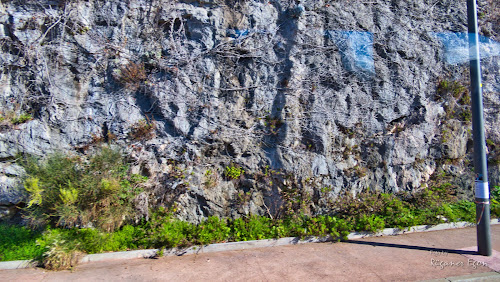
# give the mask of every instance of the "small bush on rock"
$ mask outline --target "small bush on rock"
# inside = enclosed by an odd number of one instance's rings
[[[145,68],[143,63],[130,62],[122,67],[114,73],[116,79],[123,85],[131,90],[135,90],[139,87],[140,83],[147,79]]]
[[[235,166],[231,165],[232,166],[227,166],[225,169],[224,174],[227,179],[236,179],[240,178],[241,175],[244,174],[244,170],[240,167]]]
[[[155,125],[148,120],[148,121],[143,119],[139,121],[132,125],[130,133],[130,137],[135,140],[147,140],[152,139],[155,135],[155,129],[156,129]]]
[[[33,119],[32,115],[24,112],[19,115],[12,118],[11,120],[12,124],[14,124],[15,125],[24,123]]]

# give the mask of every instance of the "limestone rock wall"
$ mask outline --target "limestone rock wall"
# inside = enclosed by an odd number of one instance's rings
[[[69,0],[63,1],[36,0],[32,1],[1,1],[0,6],[0,60],[2,67],[0,82],[0,204],[3,215],[12,213],[12,206],[23,201],[25,196],[20,181],[24,171],[14,161],[22,154],[46,155],[58,151],[74,154],[88,154],[100,143],[110,143],[123,149],[130,157],[135,172],[150,176],[149,189],[141,197],[145,206],[178,204],[178,217],[195,222],[209,215],[237,217],[246,214],[280,215],[288,208],[314,213],[328,213],[332,199],[344,191],[355,193],[367,188],[391,192],[419,190],[426,186],[449,182],[456,186],[458,194],[471,198],[473,181],[472,148],[466,45],[467,20],[465,1],[394,0],[293,1],[165,0]],[[492,184],[499,184],[500,140],[500,8],[496,0],[481,0],[480,5],[484,102]],[[224,175],[227,166],[245,170],[237,180]],[[154,131],[142,136],[136,132],[146,124],[154,124]],[[34,118],[26,122],[12,122],[23,113],[29,113]]]

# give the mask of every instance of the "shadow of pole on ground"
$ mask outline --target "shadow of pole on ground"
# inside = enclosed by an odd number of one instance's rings
[[[368,245],[382,247],[398,248],[403,249],[419,250],[436,252],[445,253],[449,253],[465,255],[476,255],[477,253],[476,251],[460,250],[440,248],[429,247],[409,245],[401,244],[387,243],[375,242],[355,240],[348,240],[343,242],[353,244]]]

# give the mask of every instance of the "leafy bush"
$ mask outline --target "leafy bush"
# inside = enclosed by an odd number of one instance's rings
[[[112,251],[124,251],[132,249],[136,249],[140,246],[136,242],[145,235],[136,227],[129,225],[125,225],[119,230],[109,233],[92,228],[74,229],[73,239],[80,242],[79,249],[87,253],[98,253]]]
[[[417,209],[435,208],[440,206],[446,203],[456,202],[456,197],[452,196],[454,195],[453,186],[449,183],[444,183],[442,185],[425,189],[415,194],[405,198],[405,201],[412,205],[412,208]]]
[[[71,229],[71,235],[70,235],[72,239],[79,242],[79,248],[87,253],[97,253],[109,251],[121,251],[121,248],[112,248],[113,243],[111,242],[112,234],[103,232],[98,230],[94,228],[83,228],[81,229]]]
[[[126,219],[133,215],[133,199],[141,190],[140,185],[141,179],[127,174],[128,168],[121,153],[104,146],[100,152],[92,156],[88,160],[76,157],[70,157],[59,154],[51,155],[44,163],[30,157],[22,163],[27,172],[28,176],[24,182],[25,188],[29,195],[29,202],[24,211],[32,226],[43,226],[48,224],[52,226],[59,226],[68,228],[75,227],[95,226],[103,230],[111,231],[120,227]]]
[[[325,236],[330,235],[333,231],[337,231],[334,225],[332,225],[334,218],[329,216],[319,216],[317,217],[311,218],[308,220],[307,229],[307,234],[310,235]],[[332,226],[334,229],[332,230]]]
[[[118,250],[122,251],[134,249],[138,249],[137,239],[142,237],[143,235],[140,229],[136,228],[131,225],[125,225],[119,230],[113,233],[112,234],[112,241],[115,242],[113,246],[112,250]]]
[[[355,196],[348,194],[339,197],[332,207],[338,217],[353,221],[360,218],[364,215],[370,216],[373,215],[378,215],[390,218],[388,221],[397,225],[401,222],[398,220],[399,214],[404,213],[409,209],[409,204],[402,201],[392,194],[364,191]]]
[[[153,240],[153,246],[162,247],[183,247],[191,245],[192,243],[190,239],[193,237],[193,226],[187,222],[173,219],[171,218],[169,221],[164,221],[156,231],[151,233],[151,237]]]
[[[308,217],[304,215],[300,215],[298,216],[294,216],[286,218],[280,222],[278,222],[278,225],[282,225],[282,230],[285,231],[283,235],[285,236],[302,237],[308,236],[313,234],[308,232],[307,225]]]
[[[232,166],[228,166],[225,168],[224,175],[225,175],[227,179],[236,179],[240,178],[241,175],[244,174],[244,170],[240,167],[238,167],[231,165]]]
[[[330,229],[330,235],[334,238],[338,238],[343,240],[347,240],[347,237],[351,230],[353,230],[351,223],[342,219],[339,219],[334,217],[330,217],[328,221],[328,225]]]
[[[379,216],[375,215],[374,214],[369,216],[364,214],[362,216],[357,219],[355,227],[356,231],[365,231],[376,232],[382,230],[385,226],[385,224],[384,219]]]
[[[235,241],[243,241],[265,239],[279,236],[273,232],[272,225],[272,220],[269,218],[258,216],[253,215],[246,219],[240,218],[234,220],[230,223],[231,225],[232,239]]]
[[[202,222],[197,226],[196,239],[196,243],[203,245],[220,242],[224,242],[228,240],[230,236],[230,232],[231,230],[228,226],[226,220],[213,216],[211,216],[206,220]]]
[[[330,235],[334,240],[335,238],[342,239],[346,239],[349,232],[354,230],[353,224],[349,221],[332,216],[320,215],[321,216],[311,217],[302,215],[288,218],[276,222],[274,230],[275,229],[280,232],[273,234],[276,237],[285,237],[292,236],[296,237],[317,236],[325,236]]]
[[[144,238],[140,239],[140,244],[144,246],[159,248],[166,247],[182,247],[191,245],[191,243],[195,233],[194,226],[187,222],[178,220],[173,217],[173,210],[171,210],[160,207],[156,212],[152,213],[151,219],[140,227],[144,230]]]

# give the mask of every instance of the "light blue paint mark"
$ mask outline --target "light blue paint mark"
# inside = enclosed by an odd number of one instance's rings
[[[361,31],[327,31],[327,36],[334,41],[338,48],[341,55],[342,63],[345,69],[352,72],[366,75],[367,74],[373,75],[375,72],[373,54],[373,33]]]
[[[236,38],[240,38],[246,36],[250,33],[250,30],[234,30],[234,37]]]
[[[269,31],[260,29],[228,29],[227,31],[229,36],[236,39],[240,39],[248,36],[255,33],[261,34],[265,34],[270,32]]]
[[[266,30],[252,29],[228,29],[227,31],[227,35],[232,38],[234,38],[236,44],[240,44],[244,39],[256,33],[259,34],[263,34],[270,33]]]
[[[446,63],[454,65],[459,64],[465,63],[469,62],[469,52],[468,33],[433,33],[434,36],[439,39],[444,46],[445,50],[444,59]],[[500,56],[500,43],[493,40],[485,36],[479,35],[480,53],[481,59],[493,57]]]

